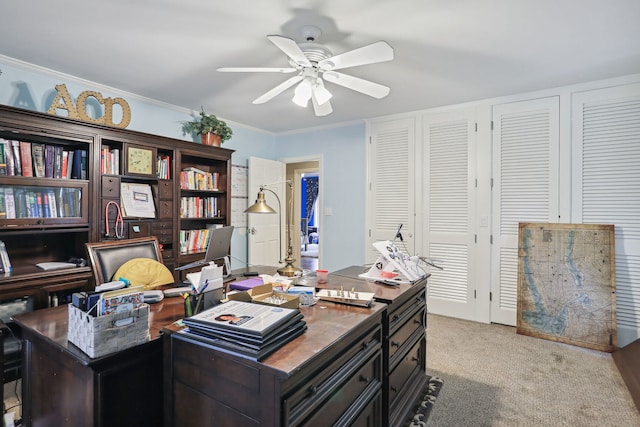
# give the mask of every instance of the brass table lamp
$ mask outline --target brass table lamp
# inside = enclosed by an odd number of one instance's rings
[[[257,197],[256,202],[244,211],[246,213],[272,214],[277,212],[266,203],[265,195],[265,191],[271,192],[276,198],[278,202],[279,226],[279,241],[282,235],[281,224],[281,212],[282,208],[280,199],[277,193],[263,185],[261,185]],[[280,242],[280,263],[284,263],[286,265],[278,269],[277,272],[282,276],[291,277],[302,273],[302,269],[298,268],[293,265],[296,260],[292,258],[292,249],[291,238],[289,228],[289,224],[287,224],[287,234],[288,246],[287,257],[283,259],[282,256],[282,245]],[[285,181],[291,193],[291,197],[293,197],[293,184],[291,180]],[[274,185],[280,183],[274,183],[269,185]]]

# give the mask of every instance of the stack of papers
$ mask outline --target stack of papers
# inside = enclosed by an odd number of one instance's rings
[[[260,360],[303,333],[306,329],[306,323],[301,312],[297,309],[284,308],[233,300],[226,303],[215,306],[194,316],[182,320],[189,328],[181,332],[212,345],[234,353],[245,355]]]
[[[53,270],[71,268],[75,268],[78,266],[74,263],[64,262],[44,262],[40,263],[37,263],[36,266],[43,270],[47,271],[48,270]]]

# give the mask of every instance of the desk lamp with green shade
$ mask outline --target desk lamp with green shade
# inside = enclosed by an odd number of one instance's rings
[[[279,242],[282,236],[281,223],[281,210],[282,210],[280,198],[276,192],[266,187],[270,185],[274,185],[284,183],[282,182],[261,185],[255,203],[249,207],[243,212],[247,213],[270,214],[279,213]],[[280,241],[280,263],[285,263],[285,266],[280,268],[277,270],[278,274],[282,276],[291,277],[302,274],[302,270],[294,266],[293,264],[296,260],[292,258],[292,249],[291,238],[288,223],[287,225],[287,230],[288,250],[286,259],[282,259],[282,245]],[[273,194],[278,202],[278,210],[277,212],[267,204],[265,197],[265,190]],[[293,184],[291,180],[287,180],[283,182],[286,183],[291,195],[290,201],[292,200],[293,194]]]

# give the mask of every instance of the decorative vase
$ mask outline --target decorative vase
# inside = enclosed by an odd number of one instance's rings
[[[221,146],[221,136],[210,132],[209,133],[203,134],[201,136],[202,143],[203,145],[207,145],[219,147]]]

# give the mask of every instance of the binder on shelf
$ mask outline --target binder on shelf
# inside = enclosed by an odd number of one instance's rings
[[[71,169],[71,174],[70,179],[81,179],[82,173],[82,150],[75,150],[73,153]]]
[[[0,175],[7,175],[7,163],[6,156],[5,154],[6,150],[5,145],[6,147],[5,140],[4,140],[0,138]]]
[[[27,177],[33,177],[33,165],[31,149],[31,143],[26,141],[18,141],[20,152],[21,164],[22,176]]]
[[[55,151],[55,147],[47,143],[44,148],[44,176],[48,178],[54,178],[54,169]]]
[[[11,144],[13,157],[14,159],[14,175],[19,176],[23,175],[22,174],[22,165],[20,149],[20,142],[16,140],[11,140],[10,142]]]
[[[44,144],[36,143],[31,143],[31,151],[33,171],[33,175],[36,177],[45,177],[45,148]]]
[[[4,139],[0,139],[0,147],[3,151],[6,164],[6,175],[12,176],[15,175],[14,157],[12,147],[10,141]]]
[[[62,154],[62,163],[61,178],[66,179],[70,179],[73,159],[73,151],[68,151],[64,150]]]
[[[14,193],[14,189],[11,187],[6,187],[4,190],[4,194],[6,210],[6,219],[16,219],[16,211]]]
[[[53,170],[53,178],[62,178],[62,173],[63,151],[63,146],[53,146],[54,153]]]

